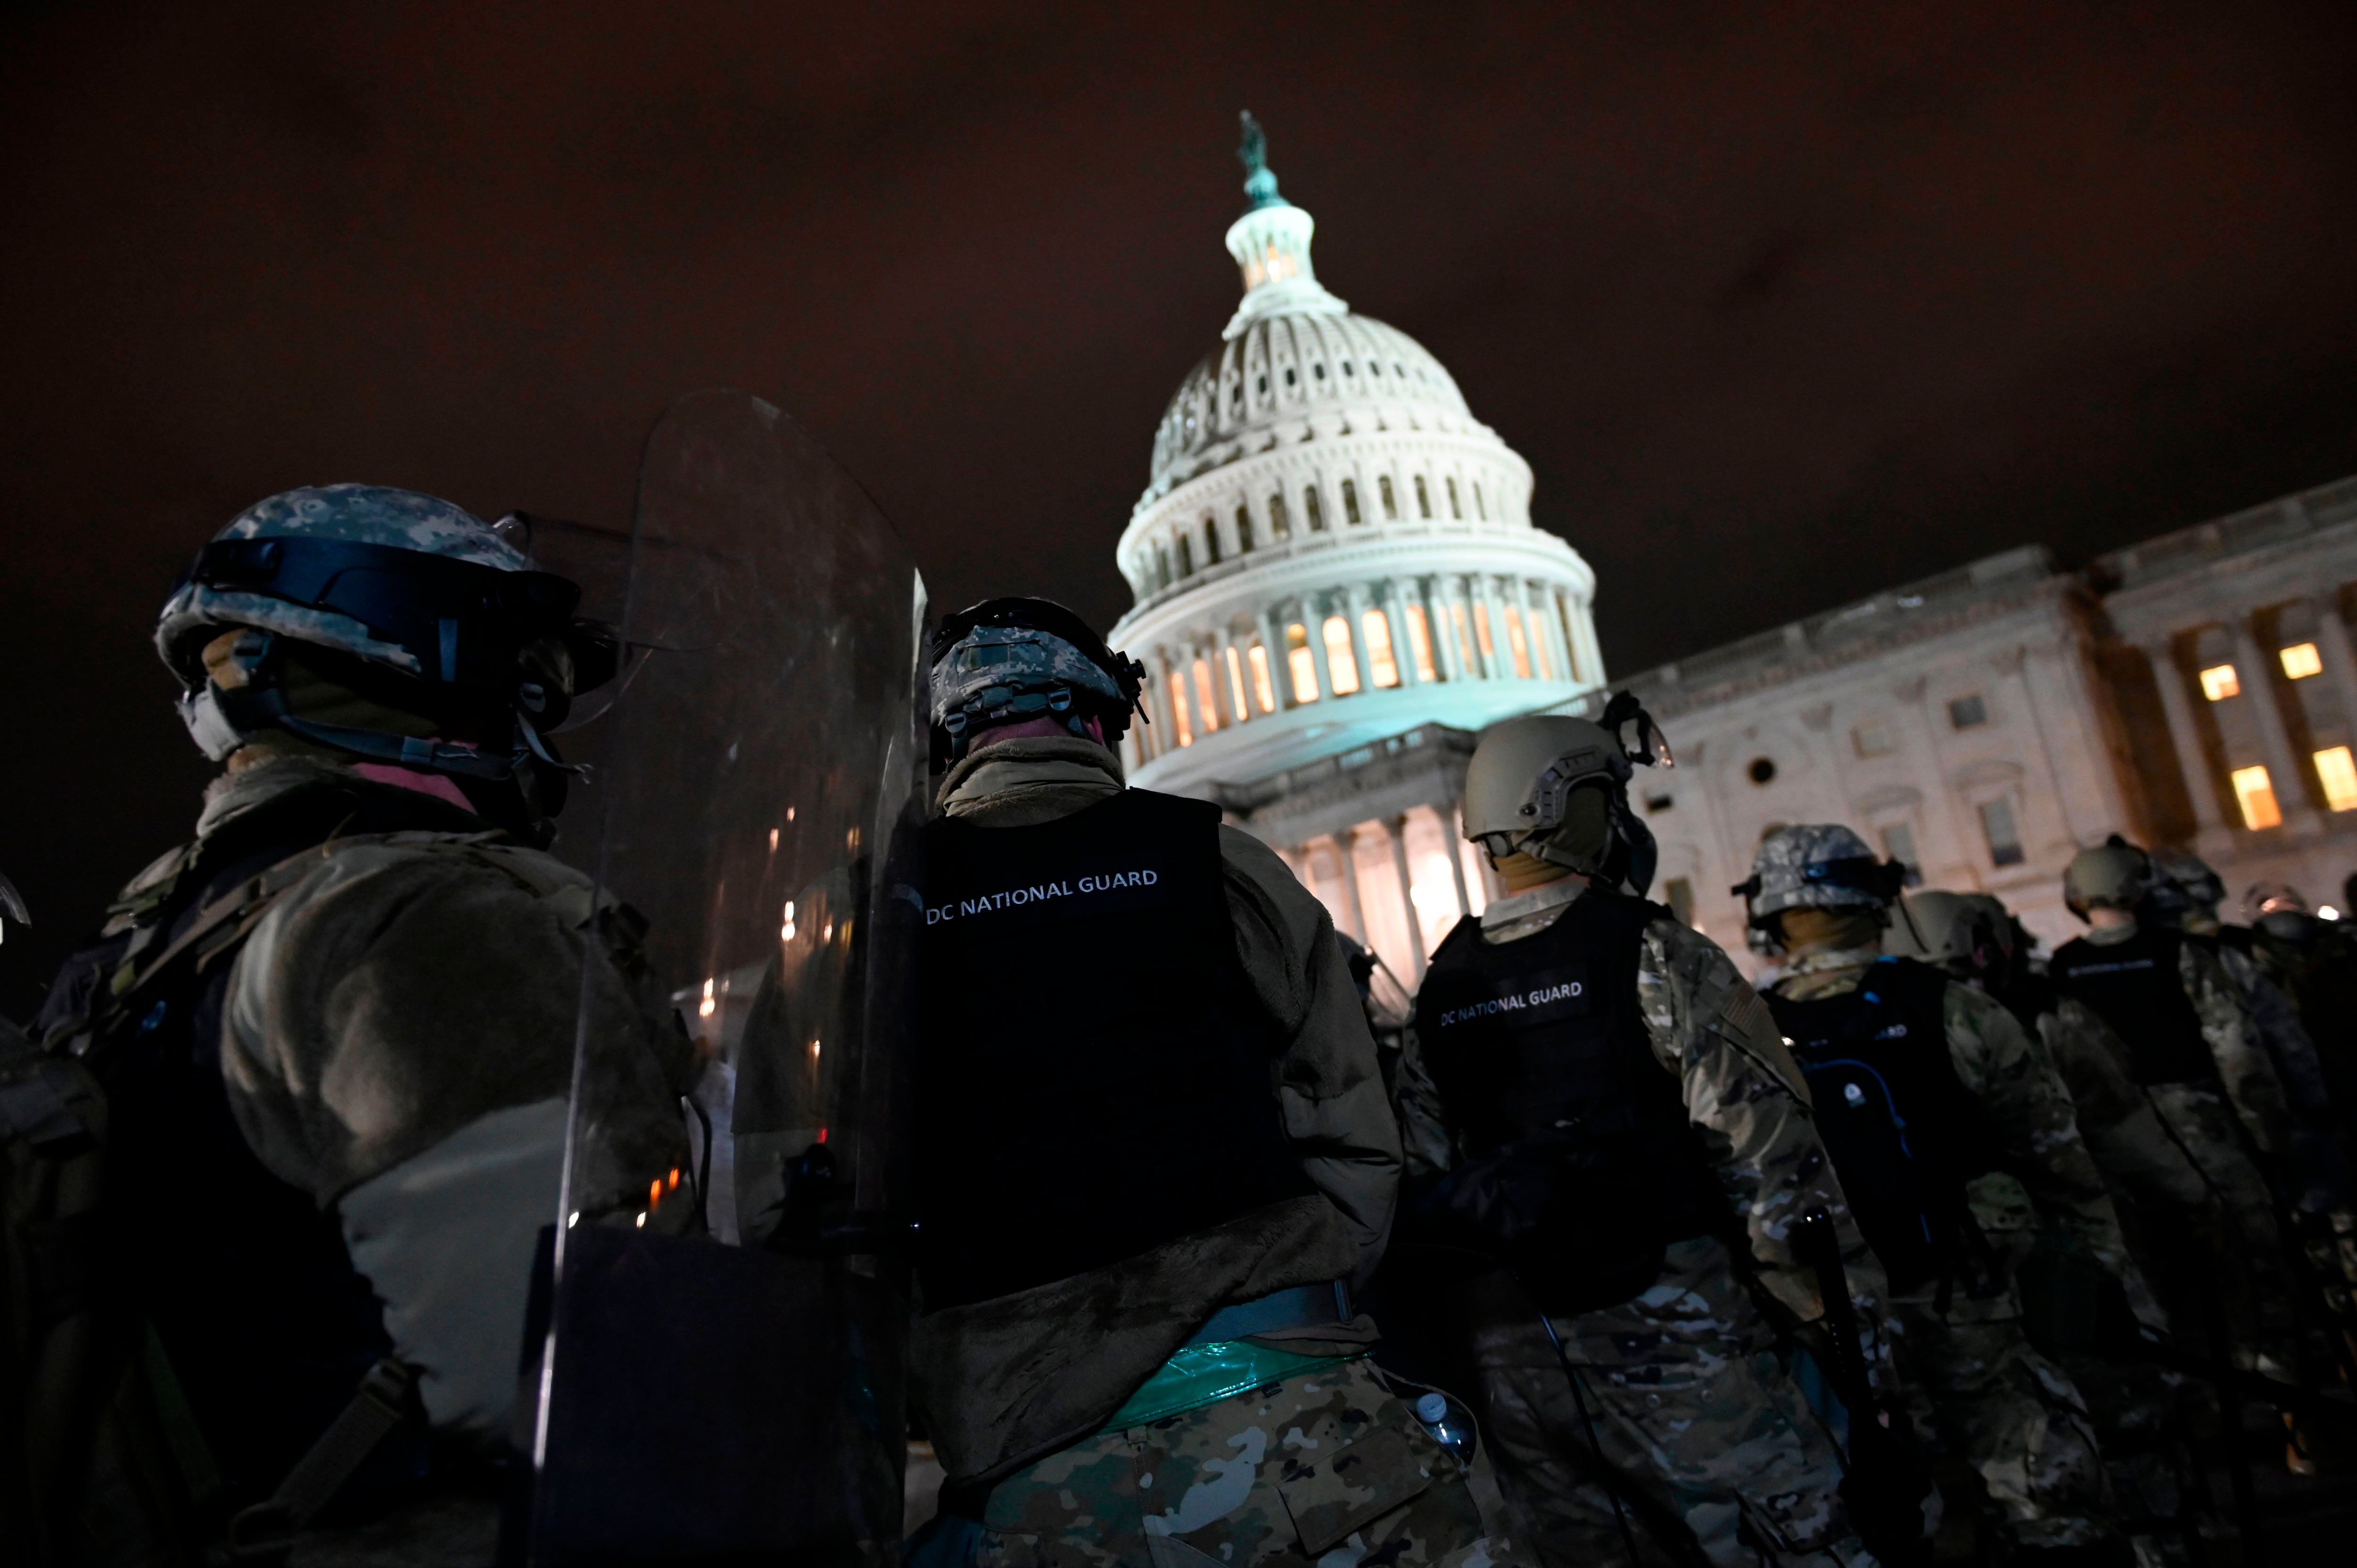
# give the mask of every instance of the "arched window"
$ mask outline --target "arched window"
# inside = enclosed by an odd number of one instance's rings
[[[1387,618],[1383,609],[1372,607],[1361,613],[1361,629],[1368,649],[1370,673],[1374,686],[1381,688],[1395,687],[1401,683]]]
[[[1172,581],[1171,565],[1168,550],[1165,545],[1158,543],[1155,546],[1155,577],[1157,589],[1167,589]]]
[[[1254,532],[1251,514],[1248,507],[1240,505],[1236,510],[1235,518],[1239,553],[1249,553],[1254,547]]]
[[[1181,579],[1193,575],[1194,568],[1191,542],[1189,536],[1182,534],[1176,540],[1178,575]]]
[[[1388,474],[1378,477],[1379,496],[1385,521],[1396,521],[1398,517],[1397,504],[1392,479]]]
[[[1274,713],[1277,706],[1269,651],[1264,645],[1256,643],[1250,649],[1248,656],[1254,694],[1261,712],[1266,714]]]
[[[1305,514],[1309,532],[1324,532],[1325,526],[1320,492],[1313,483],[1303,491]]]
[[[1173,670],[1168,674],[1167,682],[1169,712],[1178,745],[1182,747],[1190,746],[1193,737],[1189,717],[1189,708],[1183,679],[1179,671]]]
[[[1200,657],[1192,661],[1193,682],[1197,700],[1197,709],[1206,734],[1217,731],[1221,726],[1219,706],[1215,696],[1212,673],[1207,661]]]
[[[1267,502],[1273,539],[1289,539],[1290,531],[1289,519],[1286,499],[1282,490],[1271,493]],[[1314,490],[1310,494],[1310,503],[1313,519],[1315,512]]]
[[[1454,520],[1461,520],[1462,513],[1458,483],[1454,477],[1449,477],[1445,480],[1450,517]]]
[[[1349,620],[1341,615],[1331,615],[1323,621],[1322,635],[1328,657],[1328,670],[1333,691],[1337,696],[1355,693],[1361,688]]]
[[[1433,516],[1429,493],[1426,478],[1421,474],[1416,474],[1413,479],[1418,512],[1420,519],[1429,520]]]
[[[1296,705],[1319,701],[1314,656],[1308,645],[1308,635],[1305,624],[1296,622],[1286,628],[1287,663]]]
[[[1351,525],[1359,525],[1362,520],[1354,482],[1345,478],[1340,483],[1340,491],[1347,522]]]
[[[1205,542],[1204,559],[1206,566],[1217,564],[1222,560],[1220,541],[1215,518],[1206,517],[1203,521],[1203,532]]]
[[[1413,603],[1407,606],[1404,614],[1418,679],[1428,683],[1436,682],[1438,678],[1436,669],[1428,619],[1424,605]]]

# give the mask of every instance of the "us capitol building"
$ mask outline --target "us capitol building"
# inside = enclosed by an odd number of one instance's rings
[[[1444,367],[1405,332],[1351,311],[1316,279],[1310,214],[1283,199],[1247,125],[1248,209],[1225,235],[1245,292],[1218,344],[1184,380],[1156,430],[1150,479],[1122,535],[1117,560],[1136,598],[1108,639],[1148,666],[1147,725],[1133,726],[1124,757],[1138,785],[1210,800],[1282,854],[1335,916],[1412,986],[1448,925],[1494,893],[1483,859],[1458,835],[1457,801],[1478,731],[1517,713],[1599,711],[1608,678],[1591,620],[1596,576],[1573,546],[1531,523],[1531,468],[1470,407]],[[2255,882],[2287,881],[2328,904],[2357,865],[2357,674],[2347,617],[2357,573],[2357,478],[2137,544],[2067,573],[2040,546],[2015,550],[1610,683],[1637,691],[1676,747],[1675,769],[1639,769],[1632,789],[1663,848],[1653,895],[1746,962],[1740,901],[1730,896],[1763,832],[1789,822],[1845,821],[1935,886],[1997,893],[2051,949],[2081,929],[2061,902],[2060,875],[2073,853],[2111,834],[2194,848],[2225,875],[2232,907]]]

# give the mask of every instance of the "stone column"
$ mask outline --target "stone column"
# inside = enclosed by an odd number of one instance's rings
[[[1223,618],[1214,628],[1211,661],[1219,703],[1228,724],[1240,725],[1248,722],[1251,716],[1251,704],[1248,692],[1240,706],[1238,700],[1238,682],[1232,677],[1228,658],[1233,645],[1232,634]]]
[[[1438,574],[1433,579],[1431,591],[1427,600],[1427,624],[1437,671],[1444,682],[1456,682],[1466,679],[1456,641],[1452,616],[1452,576]]]
[[[1373,676],[1371,649],[1366,639],[1362,618],[1371,602],[1365,585],[1353,583],[1345,590],[1344,611],[1349,627],[1361,693],[1372,693],[1376,688]]]
[[[1386,820],[1381,824],[1390,845],[1408,935],[1412,973],[1411,985],[1420,985],[1426,967],[1425,943],[1418,913],[1413,897],[1413,886],[1405,838],[1405,816],[1402,814]]]
[[[2262,739],[2262,747],[2287,833],[2307,833],[2319,827],[2307,784],[2307,762],[2296,754],[2276,697],[2275,672],[2256,640],[2248,614],[2237,614],[2231,623],[2243,693],[2252,700]]]
[[[1294,704],[1290,688],[1290,672],[1282,629],[1284,618],[1272,608],[1265,608],[1259,613],[1258,623],[1264,653],[1268,664],[1272,693],[1276,711],[1281,712]]]
[[[2227,830],[2223,804],[2201,739],[2183,672],[2174,653],[2174,639],[2165,634],[2137,645],[2150,665],[2161,702],[2169,736],[2195,820],[2197,852],[2211,859],[2232,851],[2232,838]]]
[[[1470,915],[1469,897],[1465,879],[1458,833],[1460,820],[1453,810],[1436,803],[1432,809],[1438,822],[1451,873],[1451,882],[1459,918]]]
[[[1313,596],[1305,595],[1302,600],[1302,619],[1311,654],[1320,700],[1333,700],[1335,696],[1329,660],[1323,632],[1324,611],[1318,607]]]
[[[2357,747],[2357,656],[2353,656],[2348,627],[2341,613],[2338,592],[2319,595],[2311,601],[2317,623],[2317,639],[2320,658],[2339,700],[2343,729],[2353,747]]]
[[[1490,652],[1486,660],[1491,680],[1515,679],[1511,643],[1503,612],[1503,605],[1493,576],[1485,571],[1478,575],[1479,600],[1490,630]],[[1475,640],[1479,648],[1478,630]]]
[[[1349,933],[1363,945],[1370,946],[1354,854],[1354,847],[1357,832],[1355,829],[1344,829],[1331,835],[1340,859],[1345,898],[1345,910],[1351,929]]]
[[[1407,609],[1413,602],[1412,585],[1407,579],[1394,579],[1389,585],[1389,596],[1385,609],[1386,619],[1392,636],[1394,658],[1402,689],[1420,684],[1422,679],[1417,664]]]
[[[1199,742],[1217,730],[1217,714],[1205,712],[1204,695],[1195,678],[1194,666],[1200,653],[1190,646],[1181,650],[1179,671],[1182,696],[1188,706],[1190,725],[1195,739]]]
[[[1467,680],[1488,679],[1487,664],[1480,655],[1478,628],[1473,618],[1474,589],[1471,579],[1452,574],[1449,583],[1449,634],[1455,657]],[[1458,616],[1465,618],[1462,633],[1458,629]]]
[[[1586,600],[1570,599],[1566,601],[1583,683],[1600,688],[1607,683],[1607,671],[1587,608]]]

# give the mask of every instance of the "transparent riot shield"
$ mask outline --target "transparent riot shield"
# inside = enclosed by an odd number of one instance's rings
[[[878,1562],[898,1557],[905,1442],[900,1349],[906,1314],[894,1219],[914,877],[905,865],[921,809],[924,758],[917,687],[925,593],[910,557],[867,496],[791,419],[748,394],[709,392],[675,403],[648,440],[620,610],[627,660],[580,800],[592,822],[606,951],[585,983],[563,1206],[527,1339],[532,1500],[511,1514],[508,1555],[546,1563],[659,1562]]]

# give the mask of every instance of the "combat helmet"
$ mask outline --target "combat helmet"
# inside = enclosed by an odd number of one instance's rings
[[[1481,844],[1495,862],[1519,852],[1641,895],[1651,886],[1659,850],[1649,830],[1631,809],[1626,791],[1635,766],[1675,766],[1668,747],[1634,694],[1624,691],[1609,701],[1599,721],[1556,714],[1528,715],[1502,722],[1483,732],[1469,767],[1462,800],[1464,836]],[[1620,733],[1633,723],[1638,735],[1634,747],[1624,745]]]
[[[612,678],[618,652],[612,631],[577,618],[578,585],[536,566],[499,531],[451,502],[406,489],[350,483],[291,489],[249,506],[199,550],[160,612],[154,646],[181,684],[180,716],[199,747],[217,762],[272,729],[356,758],[451,776],[488,817],[511,819],[544,835],[562,801],[567,770],[545,736],[565,720],[574,697]],[[428,734],[316,719],[287,695],[291,663],[362,696],[370,712],[415,716]],[[206,650],[231,631],[241,635],[209,665]]]
[[[2062,880],[2065,904],[2084,921],[2092,908],[2104,907],[2133,911],[2146,899],[2158,879],[2150,856],[2115,832],[2101,845],[2080,851],[2066,868]]]
[[[2139,918],[2149,918],[2154,925],[2201,934],[2213,933],[2221,927],[2220,911],[2227,893],[2222,877],[2209,864],[2190,852],[2164,848],[2151,852],[2152,884],[2138,909]]]
[[[995,725],[1050,716],[1077,736],[1088,736],[1087,719],[1096,718],[1106,746],[1116,747],[1135,712],[1142,718],[1143,663],[1113,650],[1077,614],[1057,602],[1028,596],[987,599],[942,618],[928,650],[929,714],[934,767],[942,769],[963,758],[975,733]]]
[[[1781,951],[1781,929],[1776,918],[1784,910],[1796,908],[1845,908],[1871,912],[1887,924],[1891,906],[1903,889],[1907,870],[1901,862],[1879,860],[1857,832],[1841,824],[1801,824],[1776,829],[1763,837],[1755,854],[1751,876],[1728,890],[1747,902],[1747,924],[1764,951]]]

